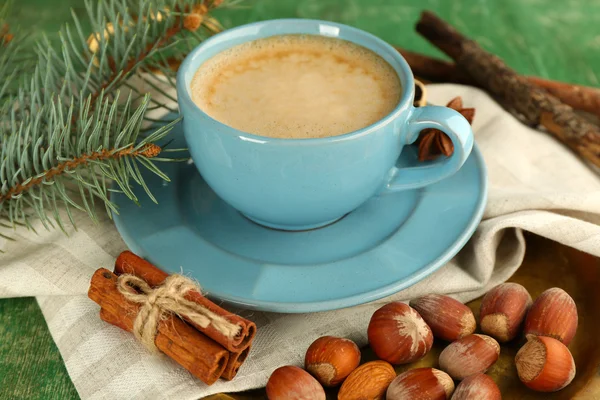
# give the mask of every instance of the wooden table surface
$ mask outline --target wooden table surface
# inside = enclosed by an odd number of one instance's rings
[[[442,57],[440,53],[414,32],[414,24],[423,8],[433,10],[483,45],[487,49],[497,54],[520,73],[594,86],[599,86],[600,46],[600,2],[587,0],[360,0],[247,0],[242,9],[219,11],[219,19],[227,27],[259,20],[290,17],[315,18],[342,22],[373,33],[393,44],[412,50]],[[59,353],[49,333],[42,315],[34,298],[0,299],[0,399],[75,399],[79,398],[69,378]],[[15,2],[12,23],[33,30],[33,37],[39,37],[43,31],[52,38],[62,23],[69,21],[71,7],[82,18],[85,14],[82,0],[20,0]],[[529,248],[528,252],[540,252],[545,250],[539,246]]]

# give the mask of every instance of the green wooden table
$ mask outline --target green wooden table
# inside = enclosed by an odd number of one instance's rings
[[[349,24],[373,33],[393,44],[412,50],[440,57],[443,55],[415,33],[413,27],[422,9],[432,9],[456,26],[464,33],[479,41],[485,48],[503,58],[510,65],[521,73],[592,86],[599,86],[598,68],[600,64],[600,2],[587,0],[478,0],[249,0],[240,9],[218,12],[218,18],[227,27],[265,19],[292,17],[325,19]],[[0,300],[0,399],[78,399],[77,395],[35,300],[30,298]],[[53,38],[60,25],[70,20],[71,8],[84,19],[85,11],[82,0],[19,0],[14,6],[14,23],[33,31],[34,38],[43,32]]]

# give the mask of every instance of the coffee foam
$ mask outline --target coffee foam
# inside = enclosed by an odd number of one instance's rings
[[[266,38],[242,44],[220,53],[200,66],[191,83],[192,99],[200,108],[214,119],[242,131],[263,136],[294,139],[327,137],[351,132],[370,125],[386,116],[397,106],[401,95],[400,81],[394,69],[378,55],[363,47],[343,40],[313,35],[284,35]]]

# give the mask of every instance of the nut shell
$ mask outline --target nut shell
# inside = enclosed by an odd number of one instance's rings
[[[371,347],[379,358],[394,364],[403,364],[412,362],[421,358],[430,350],[433,343],[433,336],[432,331],[417,311],[406,304],[401,302],[392,302],[380,308],[373,314],[368,327],[368,336]]]
[[[473,333],[476,328],[476,321],[471,309],[462,303],[448,296],[435,294],[431,294],[413,300],[409,303],[421,316],[432,330],[434,337],[448,341],[453,341]]]
[[[454,390],[454,383],[449,375],[442,371],[432,368],[419,368],[404,372],[396,377],[389,386],[387,391],[386,400],[403,400],[407,399],[416,400],[448,400]]]
[[[480,311],[480,322],[481,330],[488,335],[492,336],[500,342],[506,342],[515,338],[519,332],[520,328],[527,313],[532,304],[532,299],[528,291],[522,285],[515,283],[505,283],[495,287],[486,294],[482,301]]]
[[[451,400],[501,400],[501,393],[498,387],[492,378],[484,374],[477,374],[465,378],[457,387]]]
[[[555,338],[568,346],[572,340],[576,332],[578,324],[578,317],[576,304],[572,298],[563,290],[559,288],[552,288],[545,291],[536,299],[528,313],[526,318],[524,331],[526,335],[530,334]]]
[[[571,383],[576,373],[576,369],[574,360],[568,348],[560,341],[551,337],[528,335],[527,337],[528,341],[518,352],[515,358],[516,365],[519,378],[526,386],[533,390],[543,392],[552,392],[560,390]]]
[[[360,363],[361,354],[357,345],[352,341],[348,339],[329,336],[324,336],[314,341],[309,347],[306,353],[305,360],[305,368],[310,373],[324,386],[335,386],[341,383]]]
[[[338,400],[362,400],[366,399],[373,400],[377,400],[384,399],[387,388],[396,376],[394,369],[390,364],[384,361],[372,361],[361,365],[350,374],[343,383],[338,394]]]
[[[318,381],[307,372],[300,368],[295,366],[284,366],[275,370],[271,375],[267,383],[266,388],[267,398],[270,400],[325,400],[326,396],[323,388]]]
[[[460,380],[475,374],[483,373],[498,360],[500,349],[498,342],[494,339],[486,335],[472,334],[449,344],[441,353],[439,359],[439,364],[441,369],[449,374],[453,379]]]

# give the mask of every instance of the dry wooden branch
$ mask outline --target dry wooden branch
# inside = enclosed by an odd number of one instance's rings
[[[432,12],[426,11],[421,16],[416,28],[419,33],[455,60],[458,67],[466,72],[480,86],[522,115],[526,122],[536,126],[541,125],[585,160],[600,168],[600,128],[574,112],[573,108],[562,102],[557,98],[532,83],[525,77],[519,75],[511,69],[499,58],[485,51],[474,41],[466,37]]]
[[[475,86],[479,86],[476,81],[463,71],[454,63],[427,56],[422,54],[396,47],[406,60],[416,76],[432,82],[444,82],[457,83]],[[545,79],[533,76],[526,76],[528,81],[545,90],[573,108],[577,110],[585,111],[600,116],[600,89],[596,88]]]

